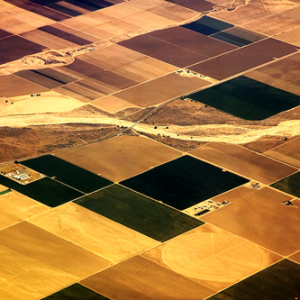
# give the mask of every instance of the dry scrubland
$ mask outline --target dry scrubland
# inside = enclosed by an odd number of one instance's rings
[[[17,179],[13,182],[16,189],[29,194],[40,203],[0,183],[0,298],[4,300],[69,299],[129,299],[198,299],[254,300],[258,299],[297,299],[300,256],[299,228],[300,204],[298,182],[300,162],[299,146],[300,126],[299,90],[300,2],[296,0],[183,0],[20,1],[6,0],[0,3],[0,179],[11,187],[4,173],[15,172],[30,174],[32,183],[18,186]],[[163,194],[167,191],[181,211],[163,203],[161,199],[154,199],[123,186],[138,175],[144,177]],[[177,163],[187,160],[194,165],[204,165],[222,175],[203,174]],[[79,168],[90,171],[91,181],[83,189],[81,176],[88,173]],[[232,190],[228,190],[222,176],[234,177]],[[198,192],[196,201],[188,202],[188,192],[193,189]],[[195,179],[197,174],[205,177],[206,186],[201,186]],[[247,96],[257,92],[256,97],[267,103],[253,101]],[[235,109],[246,104],[249,116]],[[53,154],[41,158],[42,166],[34,158],[45,154]],[[209,189],[226,191],[220,194],[208,193]],[[178,197],[187,186],[192,186],[183,197]],[[46,175],[25,167],[28,163]],[[241,85],[242,81],[251,82],[252,86]],[[201,206],[209,207],[212,202],[214,207],[207,211]],[[160,174],[157,181],[150,174]],[[145,194],[153,196],[151,187]]]

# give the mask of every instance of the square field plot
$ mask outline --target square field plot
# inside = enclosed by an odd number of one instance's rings
[[[147,138],[134,136],[121,136],[119,137],[115,137],[108,140],[73,149],[64,150],[55,154],[59,157],[66,160],[94,173],[98,174],[113,181],[118,182],[138,174],[156,166],[181,156],[181,152],[166,146]]]
[[[229,170],[253,180],[261,182],[265,184],[271,184],[297,171],[297,169],[286,165],[274,160],[251,151],[236,145],[216,143],[211,143],[202,147],[201,147],[190,152],[192,155]]]
[[[210,82],[201,79],[197,77],[184,77],[174,73],[171,74],[167,75],[139,85],[114,94],[115,96],[124,100],[142,107],[145,107],[159,104],[169,100],[174,99],[192,92],[193,91],[209,85],[210,85]]]
[[[273,184],[272,183],[272,187],[289,194],[298,197],[300,197],[300,172],[298,172],[281,180]]]
[[[24,56],[40,52],[46,47],[30,41],[18,36],[12,36],[4,39],[0,40],[0,64],[4,64],[21,58]]]
[[[86,170],[81,168],[61,159],[51,155],[47,155],[36,158],[27,160],[20,163],[26,166],[39,172],[50,177],[55,178],[55,180],[59,181],[72,187],[85,193],[89,193],[102,188],[112,183],[112,182],[106,179],[96,175]]]
[[[52,207],[68,202],[77,198],[84,194],[67,186],[56,181],[46,177],[28,184],[24,185],[20,184],[1,175],[0,176],[0,184],[3,184],[8,187],[35,200]]]
[[[84,249],[54,235],[25,221],[0,231],[0,263],[1,267],[0,276],[1,279],[0,288],[1,299],[20,299],[24,300],[39,299],[59,290],[73,283],[108,267],[111,265],[110,261],[104,259]]]
[[[273,263],[281,259],[280,256],[266,250],[251,242],[211,225],[207,224],[173,239],[157,247],[147,251],[140,255],[158,264],[195,281],[210,289],[217,291],[223,289],[248,276],[263,269]]]
[[[122,225],[104,217],[97,213],[71,202],[53,209],[46,213],[34,217],[29,220],[33,224],[88,250],[114,263],[121,261],[141,252],[156,246],[158,242]]]
[[[64,299],[81,300],[109,300],[109,298],[107,298],[81,285],[76,283],[77,284],[75,284],[55,293],[45,298],[42,299],[45,300],[60,300]]]
[[[136,256],[115,266],[81,281],[81,284],[97,292],[115,300],[127,300],[140,299],[151,300],[182,299],[197,300],[206,298],[214,293],[211,289],[179,274],[147,259],[140,256]]]
[[[219,168],[189,156],[184,156],[177,159],[122,182],[120,183],[130,188],[176,208],[182,210],[195,204],[227,191],[240,185],[245,184],[248,180],[228,172],[224,172]]]
[[[136,193],[128,189],[118,185],[114,185],[75,201],[78,204],[95,212],[135,230],[159,241],[165,241],[194,228],[202,225],[202,222],[155,201],[149,198]]]
[[[222,80],[266,63],[270,62],[276,58],[280,58],[289,54],[291,54],[297,51],[297,47],[271,38],[266,39],[249,45],[219,56],[213,59],[194,65],[191,69],[196,72],[200,73],[218,80]]]
[[[286,163],[296,167],[300,169],[300,138],[296,138],[298,139],[293,140],[282,145],[272,150],[265,152],[264,154],[270,157]]]
[[[212,36],[212,37],[217,39],[231,44],[240,47],[242,47],[257,41],[267,38],[266,36],[253,32],[244,29],[239,27],[234,27],[222,32],[217,33],[213,35]]]
[[[238,117],[248,120],[262,120],[284,111],[300,105],[300,97],[285,91],[273,87],[252,79],[242,76],[241,76],[222,83],[188,96],[194,100],[198,101]]]
[[[210,300],[233,300],[264,299],[268,300],[275,299],[297,299],[299,295],[300,267],[300,265],[285,259],[266,269],[261,271],[223,291],[207,299]]]
[[[209,35],[225,30],[229,28],[234,27],[232,24],[212,18],[207,16],[203,16],[198,20],[194,22],[184,25],[182,26],[184,27],[191,30],[207,35]]]
[[[294,199],[292,196],[286,195],[268,187],[266,187],[249,194],[243,196],[235,202],[202,217],[200,219],[230,232],[253,242],[265,248],[284,256],[290,255],[300,249],[300,242],[299,238],[300,230],[298,223],[300,215],[299,209],[294,206],[289,206],[283,205],[283,202]],[[274,226],[275,219],[279,226]]]

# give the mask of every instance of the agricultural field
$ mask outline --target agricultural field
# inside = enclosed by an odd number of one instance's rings
[[[255,180],[264,184],[270,184],[296,172],[297,169],[286,165],[277,161],[258,154],[236,145],[223,144],[217,143],[211,143],[190,152],[194,156],[207,161],[227,170],[235,172],[252,180]]]
[[[76,166],[69,163],[54,156],[50,155],[46,155],[24,161],[21,161],[20,164],[24,165],[41,173],[47,176],[74,188],[85,193],[89,193],[102,188],[112,183],[108,180]]]
[[[300,156],[299,152],[300,122],[300,0],[293,0],[2,0],[0,5],[0,300],[161,300],[286,300],[299,298],[300,230],[298,225],[300,216]]]
[[[238,176],[232,173],[226,172],[219,168],[189,156],[182,157],[157,167],[151,170],[121,182],[121,184],[164,203],[181,210],[203,201],[216,195],[227,191],[240,185],[247,183],[247,179]]]
[[[202,225],[202,222],[177,211],[167,206],[118,185],[114,185],[97,192],[76,200],[75,203],[80,205],[95,212],[155,239],[159,241],[165,241],[194,228]]]

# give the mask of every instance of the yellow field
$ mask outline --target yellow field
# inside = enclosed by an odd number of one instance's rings
[[[109,260],[115,262],[123,260],[135,254],[158,245],[159,243],[141,234],[122,225],[104,217],[85,208],[73,203],[68,204],[58,207],[41,215],[31,218],[30,221],[36,225],[61,237],[68,240]]]
[[[49,210],[50,208],[23,195],[15,191],[12,191],[8,193],[0,196],[0,209],[1,213],[0,224],[0,229],[1,229],[29,218],[33,216]]]

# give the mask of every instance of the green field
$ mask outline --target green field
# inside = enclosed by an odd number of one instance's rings
[[[277,182],[271,185],[273,187],[286,193],[293,195],[297,197],[300,197],[300,172],[298,172]]]
[[[70,201],[79,197],[83,195],[83,194],[58,182],[47,177],[33,182],[29,184],[25,185],[20,184],[1,175],[0,176],[0,184],[4,185],[14,190],[31,198],[49,206],[54,207]]]
[[[207,299],[210,300],[286,300],[290,299],[292,300],[300,298],[300,265],[286,259],[268,268],[263,270],[223,291]]]
[[[43,298],[45,300],[107,300],[109,299],[79,284],[75,284],[73,285],[68,287],[47,297]]]
[[[39,172],[50,177],[55,177],[56,180],[66,184],[85,193],[89,193],[102,188],[112,183],[112,182],[106,179],[72,164],[56,157],[51,155],[47,155],[21,162],[21,164]]]
[[[180,210],[184,209],[243,184],[249,181],[229,172],[224,172],[219,168],[212,165],[189,156],[184,156],[180,158],[157,167],[146,172],[124,181],[121,184],[157,200],[161,201]]]
[[[149,198],[136,193],[128,189],[118,185],[114,185],[77,200],[74,202],[80,205],[113,220],[137,231],[159,241],[165,241],[187,231],[197,227],[203,224],[203,222],[175,210],[169,207],[155,201]]]
[[[281,112],[285,111],[300,105],[300,97],[249,78],[241,76],[225,82],[195,93],[190,95],[189,98],[203,103],[238,117],[248,120],[262,120]]]

